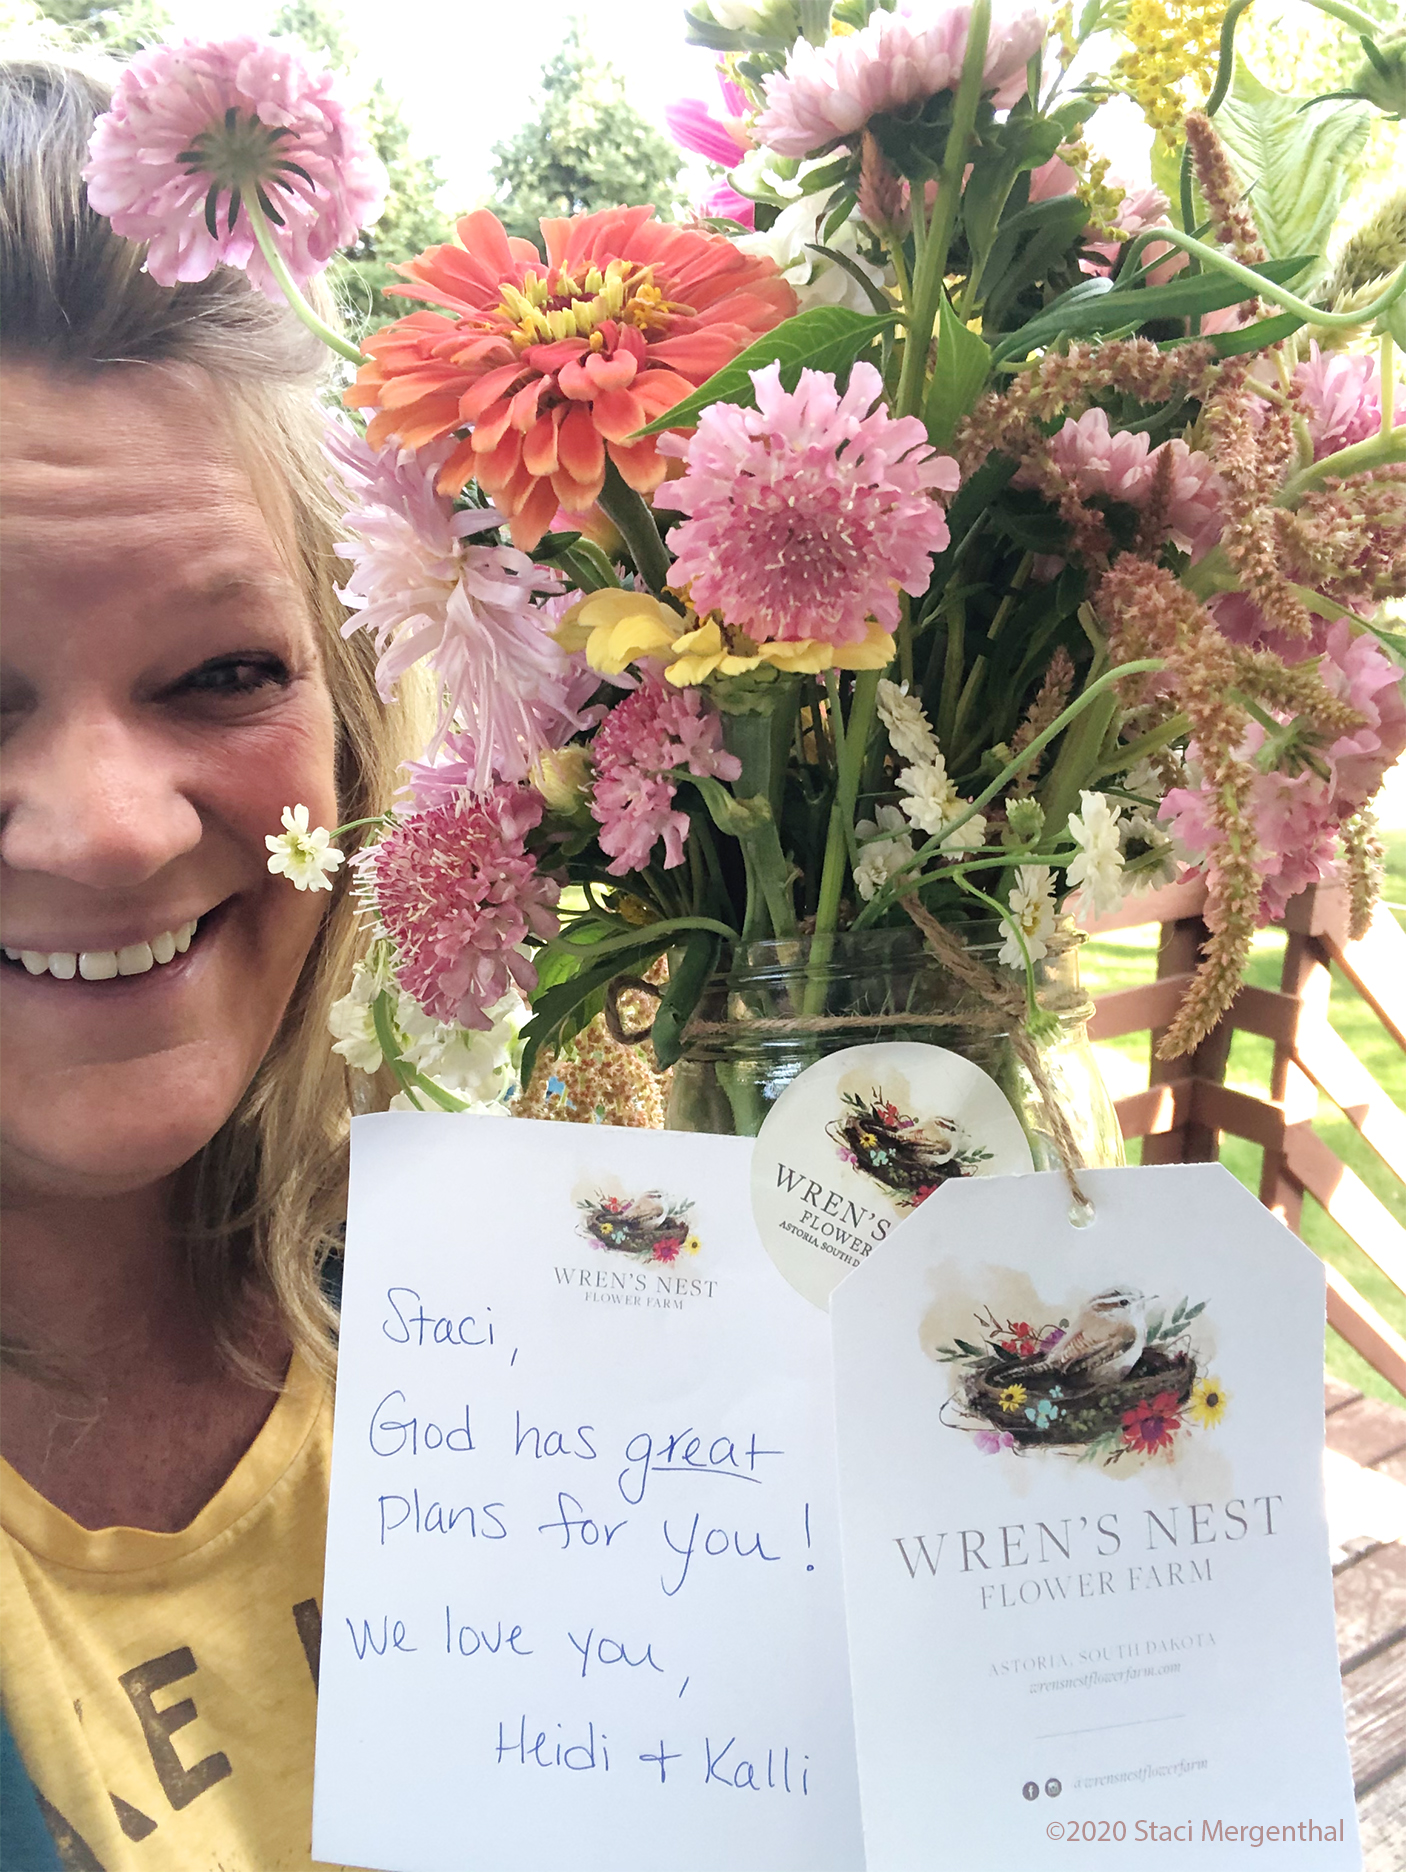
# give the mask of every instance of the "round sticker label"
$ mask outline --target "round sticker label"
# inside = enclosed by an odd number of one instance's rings
[[[832,1290],[924,1200],[951,1178],[1022,1173],[1034,1169],[1028,1141],[1012,1106],[992,1077],[949,1049],[918,1043],[883,1043],[840,1050],[804,1070],[781,1095],[764,1120],[756,1141],[752,1172],[753,1212],[764,1245],[781,1272],[798,1291],[824,1310]]]

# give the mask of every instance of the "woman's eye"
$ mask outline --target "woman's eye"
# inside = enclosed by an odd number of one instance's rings
[[[289,679],[288,667],[279,659],[232,656],[210,660],[182,679],[178,688],[201,695],[217,697],[244,697],[270,686],[285,687]]]

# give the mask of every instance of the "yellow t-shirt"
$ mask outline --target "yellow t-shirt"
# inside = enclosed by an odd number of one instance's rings
[[[327,1388],[295,1357],[284,1390],[250,1448],[217,1494],[185,1529],[169,1534],[120,1527],[87,1531],[40,1496],[7,1465],[0,1465],[0,1655],[5,1713],[65,1867],[75,1872],[309,1872],[315,1713],[332,1412]]]

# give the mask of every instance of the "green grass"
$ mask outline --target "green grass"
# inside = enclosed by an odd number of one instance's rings
[[[1302,1227],[1304,1241],[1346,1277],[1396,1330],[1406,1333],[1406,1297],[1314,1200],[1305,1199]],[[1369,1008],[1335,969],[1328,1012],[1331,1023],[1398,1106],[1406,1103],[1406,1061]],[[1080,959],[1085,984],[1095,996],[1155,977],[1159,929],[1154,924],[1087,944]],[[1334,1105],[1320,1096],[1314,1129],[1400,1223],[1406,1226],[1406,1186],[1386,1167]],[[1147,1085],[1149,1046],[1147,1034],[1133,1034],[1097,1046],[1100,1064],[1115,1098]],[[1235,1034],[1225,1080],[1231,1088],[1267,1098],[1273,1053],[1272,1043],[1254,1034]],[[1333,1375],[1368,1394],[1401,1404],[1402,1396],[1333,1331],[1327,1331],[1326,1366]],[[1260,932],[1246,972],[1247,982],[1278,989],[1285,941],[1282,931]],[[1406,925],[1406,831],[1405,827],[1386,835],[1387,873],[1384,895]],[[1246,1141],[1226,1136],[1222,1141],[1221,1161],[1251,1190],[1258,1191],[1263,1151]],[[1140,1161],[1140,1141],[1129,1141],[1129,1160]]]

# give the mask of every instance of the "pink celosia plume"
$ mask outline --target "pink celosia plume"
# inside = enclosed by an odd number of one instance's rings
[[[854,137],[872,117],[917,103],[959,84],[971,18],[970,0],[904,0],[897,11],[878,10],[859,32],[834,36],[818,47],[802,38],[791,51],[784,71],[765,79],[766,107],[752,128],[758,142],[785,157],[804,157],[841,139]],[[984,89],[1002,109],[1013,105],[1026,91],[1028,61],[1045,37],[1045,20],[1036,6],[1014,4],[993,10],[984,66]]]
[[[247,205],[255,199],[272,225],[272,237],[296,281],[304,285],[378,216],[387,190],[386,170],[335,93],[331,74],[312,72],[294,48],[241,34],[215,43],[192,40],[139,51],[117,79],[110,108],[95,123],[84,173],[90,203],[121,235],[147,243],[146,270],[164,286],[206,278],[220,263],[241,267],[269,298],[283,295],[256,243]]]
[[[1260,918],[1264,923],[1281,918],[1291,898],[1310,885],[1334,878],[1338,839],[1346,822],[1375,795],[1384,775],[1406,749],[1406,703],[1396,669],[1368,633],[1353,634],[1344,620],[1328,629],[1318,670],[1328,691],[1362,715],[1362,725],[1333,740],[1320,754],[1326,774],[1305,761],[1296,772],[1255,772],[1245,814],[1257,837],[1261,883]],[[1214,869],[1221,838],[1213,819],[1214,802],[1205,783],[1168,791],[1159,815],[1192,858]],[[1265,743],[1266,731],[1256,722],[1247,731],[1238,756],[1251,764]],[[1194,773],[1198,751],[1194,742],[1187,753]]]
[[[655,506],[676,508],[689,517],[669,536],[676,558],[672,578],[701,614],[713,610],[757,641],[815,639],[835,644],[861,641],[871,618],[888,630],[898,623],[897,587],[916,595],[927,589],[933,555],[948,544],[948,527],[939,495],[957,489],[957,463],[931,449],[923,423],[915,418],[894,419],[882,408],[882,380],[872,364],[856,363],[843,396],[831,374],[803,370],[794,392],[783,389],[777,363],[751,375],[758,405],[753,411],[719,403],[704,411],[694,438],[661,437],[661,452],[684,459],[687,472],[658,491]]]
[[[548,941],[560,927],[551,909],[560,894],[557,881],[540,873],[524,839],[543,817],[543,799],[532,789],[502,786],[480,799],[442,805],[403,817],[355,859],[380,930],[394,943],[396,979],[427,1014],[483,1032],[492,1026],[487,1013],[514,984],[526,995],[536,986],[536,970],[519,948],[529,934]]]
[[[596,771],[591,811],[600,826],[599,845],[612,860],[607,869],[617,877],[646,866],[657,843],[663,839],[665,869],[681,863],[688,816],[673,807],[678,782],[670,776],[678,769],[730,781],[741,773],[740,761],[722,748],[721,720],[697,688],[674,689],[657,671],[610,711],[595,736],[591,749]]]
[[[457,721],[467,736],[459,750],[473,749],[473,767],[466,783],[481,793],[499,779],[522,780],[543,750],[557,746],[588,724],[580,711],[596,684],[592,675],[559,648],[533,597],[559,592],[561,582],[513,547],[471,543],[473,535],[502,526],[504,517],[491,507],[458,512],[434,487],[444,445],[417,456],[391,448],[377,452],[341,424],[328,424],[327,446],[349,501],[345,519],[351,537],[335,547],[354,567],[341,596],[356,614],[344,630],[366,629],[379,652],[377,683],[384,697],[412,664],[427,660],[443,688],[442,733]]]

